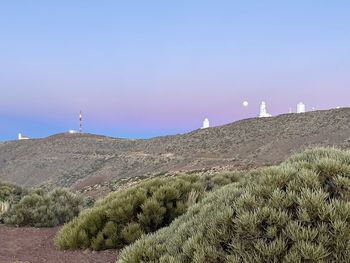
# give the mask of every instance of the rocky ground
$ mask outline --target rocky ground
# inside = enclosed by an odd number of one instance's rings
[[[59,228],[31,228],[25,227],[21,228],[17,228],[0,225],[0,263],[69,263],[102,263],[115,262],[118,254],[116,250],[110,250],[99,252],[92,252],[88,250],[84,251],[60,251],[54,246],[53,239]]]

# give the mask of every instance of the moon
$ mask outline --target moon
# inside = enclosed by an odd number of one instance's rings
[[[242,103],[244,107],[247,107],[249,105],[248,101],[243,101],[243,103]]]

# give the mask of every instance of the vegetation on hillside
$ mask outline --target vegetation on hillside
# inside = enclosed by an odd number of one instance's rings
[[[132,243],[144,234],[151,233],[163,227],[168,225],[177,217],[185,213],[187,209],[201,199],[204,192],[213,189],[217,185],[224,184],[235,181],[240,177],[237,173],[232,173],[231,176],[221,175],[210,178],[193,175],[159,178],[147,180],[127,189],[123,189],[109,195],[101,201],[96,204],[93,208],[86,211],[62,228],[56,238],[56,244],[63,249],[73,249],[86,248],[90,247],[96,250],[111,248],[119,248]]]
[[[164,263],[177,262],[182,263],[193,262],[197,263],[212,262],[343,262],[349,262],[350,254],[350,151],[344,151],[333,149],[314,149],[295,156],[278,166],[265,168],[253,171],[247,174],[244,181],[240,183],[230,184],[210,193],[200,202],[188,209],[187,213],[172,222],[170,226],[164,228],[152,234],[142,237],[132,245],[124,249],[120,256],[119,263],[149,262],[160,262]]]
[[[58,188],[51,191],[49,191],[42,189],[37,189],[30,191],[17,202],[9,203],[7,210],[3,215],[3,220],[6,224],[20,226],[51,227],[62,224],[69,221],[74,217],[78,215],[83,205],[83,201],[81,197],[64,189]]]
[[[0,222],[4,221],[3,220],[3,215],[7,212],[11,205],[18,203],[21,199],[27,192],[23,189],[17,186],[11,184],[1,183],[0,181]]]
[[[0,182],[0,201],[8,201],[12,203],[15,203],[19,201],[26,192],[25,190],[20,187],[10,184]]]

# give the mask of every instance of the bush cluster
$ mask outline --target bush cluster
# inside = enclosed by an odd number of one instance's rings
[[[11,206],[19,202],[20,200],[27,192],[23,189],[17,186],[11,184],[1,183],[0,181],[0,222],[3,222],[3,217],[10,207]]]
[[[315,149],[292,157],[280,165],[256,170],[246,175],[246,179],[241,183],[229,184],[209,194],[200,202],[188,209],[187,213],[173,221],[170,225],[152,234],[142,237],[132,245],[124,249],[120,256],[119,263],[149,262],[178,263],[251,262],[349,262],[350,256],[350,152],[333,149]]]
[[[10,203],[17,203],[26,193],[27,195],[27,191],[20,187],[11,184],[3,183],[0,182],[0,201],[6,201]]]
[[[74,217],[78,215],[82,207],[83,202],[81,198],[75,194],[70,192],[67,190],[58,188],[51,191],[50,192],[43,189],[32,190],[17,203],[11,206],[3,216],[5,224],[20,226],[51,227],[62,224],[69,221]]]
[[[202,197],[208,182],[198,176],[192,175],[190,176],[182,176],[152,179],[140,183],[132,187],[112,193],[102,200],[96,203],[94,207],[83,212],[79,217],[72,220],[61,229],[56,237],[56,244],[63,249],[73,249],[90,248],[97,250],[112,248],[119,248],[132,243],[144,234],[151,233],[163,227],[168,225],[177,217],[185,213],[188,207],[194,204]]]

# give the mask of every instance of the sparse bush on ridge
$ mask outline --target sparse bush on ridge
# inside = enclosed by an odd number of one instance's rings
[[[214,186],[209,179],[194,175],[188,175],[147,180],[129,188],[118,191],[110,194],[102,200],[96,203],[93,208],[87,210],[67,224],[61,229],[56,237],[56,244],[63,249],[78,249],[91,247],[95,250],[114,248],[120,248],[132,243],[144,234],[151,233],[161,228],[170,224],[174,219],[187,211],[188,207],[194,204],[202,197],[205,190],[214,188]]]
[[[69,221],[74,217],[77,216],[82,208],[82,198],[75,194],[67,190],[58,188],[49,192],[43,189],[36,189],[30,192],[26,195],[16,204],[12,205],[4,215],[3,214],[5,224],[21,226],[50,227],[62,224]]]
[[[343,151],[335,149],[322,149],[308,150],[303,153],[292,157],[280,165],[256,170],[246,175],[249,179],[237,184],[230,184],[210,193],[200,202],[192,207],[183,215],[175,220],[168,226],[152,234],[146,235],[122,251],[118,263],[148,262],[173,263],[256,262],[350,262],[350,151]]]

